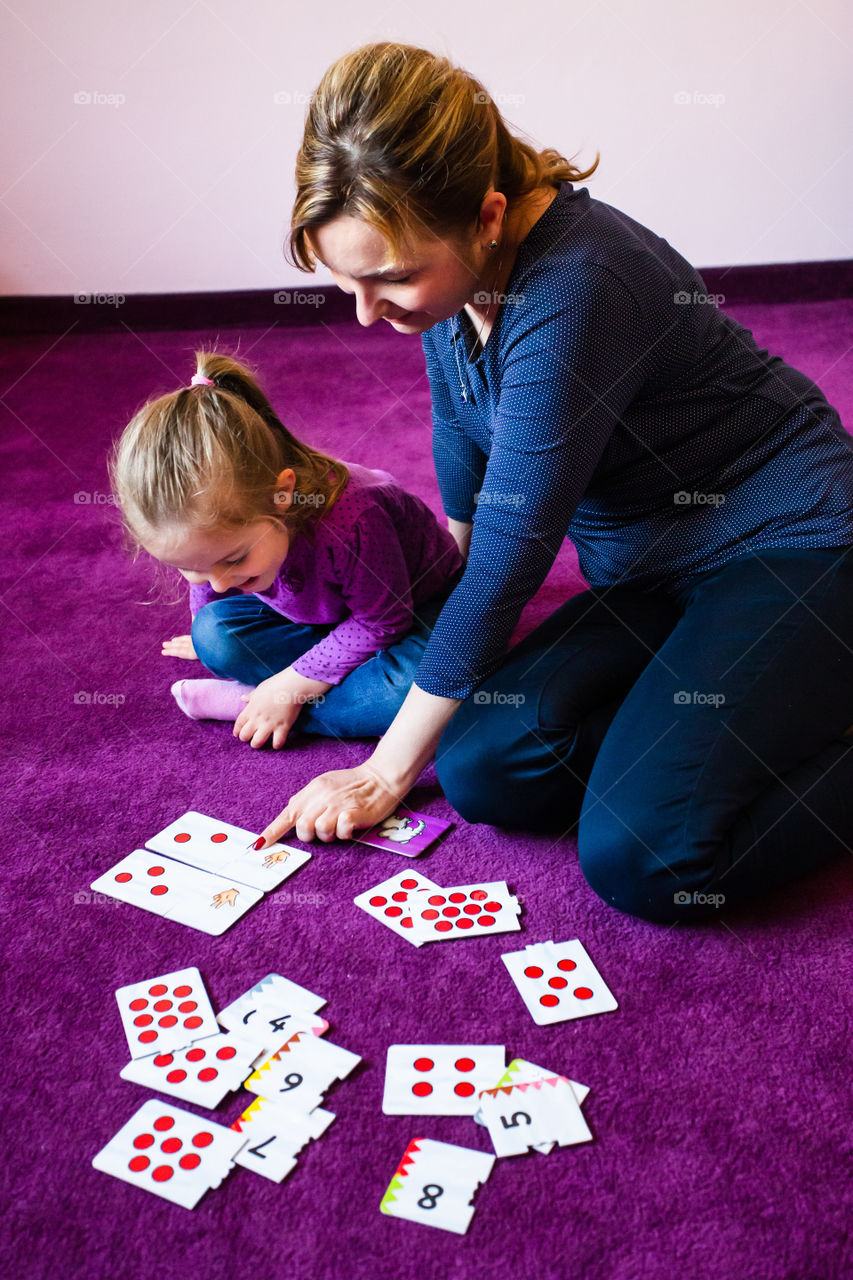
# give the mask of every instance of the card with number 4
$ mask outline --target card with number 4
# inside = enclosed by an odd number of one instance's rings
[[[281,975],[272,973],[216,1014],[219,1024],[227,1029],[236,1031],[256,1045],[259,1054],[262,1050],[273,1053],[287,1037],[290,1028],[298,1024],[300,1029],[310,1026],[316,1034],[322,1034],[330,1024],[316,1013],[327,1001]]]
[[[474,1213],[473,1198],[479,1186],[489,1178],[494,1162],[495,1156],[453,1144],[417,1137],[409,1144],[380,1204],[382,1213],[465,1235]]]
[[[524,1002],[537,1025],[548,1025],[558,1022],[615,1010],[618,1006],[579,939],[557,943],[551,941],[527,946],[524,950],[505,954],[501,957]]]
[[[388,1048],[382,1111],[388,1115],[473,1115],[477,1108],[477,1094],[488,1087],[504,1072],[505,1049],[504,1045],[393,1045]]]
[[[253,833],[194,811],[189,811],[144,843],[148,848],[179,861],[266,892],[275,888],[311,858],[311,853],[278,843],[258,852],[251,847],[256,838]]]

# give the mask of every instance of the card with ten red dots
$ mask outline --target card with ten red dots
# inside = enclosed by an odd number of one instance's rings
[[[246,1143],[246,1137],[205,1118],[201,1118],[159,1100],[148,1100],[93,1159],[93,1167],[186,1208],[194,1208],[206,1191],[217,1187],[233,1165],[235,1155]]]
[[[415,928],[412,912],[412,904],[419,891],[425,889],[438,891],[439,885],[417,872],[407,870],[384,881],[354,898],[354,903],[374,918],[419,947],[425,940]]]
[[[220,1029],[198,968],[190,967],[171,974],[131,984],[118,989],[115,994],[132,1058],[136,1059],[185,1047],[200,1039],[217,1034]]]
[[[524,950],[505,954],[501,957],[534,1021],[540,1026],[614,1010],[619,1006],[578,939],[557,943],[551,941],[527,946]]]
[[[426,941],[444,941],[462,937],[518,931],[520,906],[518,899],[509,893],[506,881],[460,886],[419,893],[412,903],[412,913],[415,932]]]
[[[501,1045],[401,1045],[391,1045],[387,1052],[385,1084],[382,1109],[388,1115],[473,1115],[478,1108],[478,1092],[492,1086],[505,1070],[505,1047]]]
[[[171,1052],[164,1052],[130,1062],[120,1073],[122,1078],[188,1102],[211,1108],[217,1107],[227,1094],[237,1089],[251,1070],[254,1059],[258,1054],[258,1047],[232,1034],[211,1035],[188,1048]]]

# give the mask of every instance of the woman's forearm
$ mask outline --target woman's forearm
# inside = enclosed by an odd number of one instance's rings
[[[460,705],[462,700],[431,695],[413,684],[403,704],[389,728],[368,760],[396,794],[404,795],[414,783],[422,770],[434,755],[442,733]]]
[[[456,542],[463,559],[467,560],[473,527],[473,523],[469,522],[461,522],[448,517],[448,529],[453,536]]]

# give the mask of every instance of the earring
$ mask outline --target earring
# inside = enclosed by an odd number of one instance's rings
[[[494,251],[498,246],[498,242],[495,240],[491,240],[488,245],[488,249]]]

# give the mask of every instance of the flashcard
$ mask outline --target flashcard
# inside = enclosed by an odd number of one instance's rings
[[[379,1206],[382,1213],[465,1235],[475,1209],[471,1202],[479,1186],[488,1179],[494,1163],[494,1156],[452,1144],[418,1137],[409,1144]]]
[[[322,1096],[334,1081],[344,1079],[360,1061],[361,1057],[307,1031],[300,1031],[267,1060],[260,1063],[255,1071],[243,1082],[249,1091],[304,1113],[313,1110],[322,1100]]]
[[[194,811],[189,811],[145,843],[148,848],[184,863],[266,892],[275,888],[311,858],[311,853],[278,843],[260,852],[251,847],[258,836],[250,832]]]
[[[301,1028],[310,1025],[320,1035],[329,1026],[328,1022],[316,1015],[316,1011],[326,1004],[326,1000],[278,974],[269,974],[250,990],[229,1004],[217,1014],[218,1023],[227,1029],[235,1030],[258,1046],[258,1050],[267,1049],[270,1053],[287,1037],[288,1029],[297,1020]]]
[[[494,934],[519,930],[520,903],[509,892],[505,881],[455,887],[420,893],[411,903],[415,932],[423,935],[426,941],[444,941],[459,937],[469,937],[479,934]]]
[[[527,946],[524,950],[505,954],[501,958],[536,1024],[545,1025],[614,1010],[619,1006],[578,939],[556,943],[552,941]]]
[[[533,1082],[556,1076],[558,1073],[544,1069],[522,1059],[514,1059],[501,1077],[492,1087],[499,1088],[508,1085]],[[579,1105],[582,1104],[589,1092],[589,1087],[569,1079],[571,1086]],[[547,1155],[556,1144],[553,1140],[548,1142],[532,1144],[536,1150]],[[479,1104],[473,1118],[478,1125],[486,1125]]]
[[[382,849],[415,858],[453,824],[400,807],[391,815],[359,835],[352,836],[354,842]]]
[[[503,1072],[505,1063],[505,1047],[496,1045],[391,1045],[387,1052],[385,1084],[382,1109],[387,1115],[473,1115],[478,1106],[477,1095]]]
[[[236,1163],[272,1181],[281,1182],[296,1165],[296,1157],[308,1142],[321,1136],[335,1118],[334,1114],[319,1108],[304,1114],[282,1107],[275,1101],[257,1096],[231,1127],[248,1138],[247,1144],[234,1159]]]
[[[264,896],[260,891],[187,866],[146,850],[136,850],[91,884],[91,889],[131,904],[170,920],[216,936],[222,934],[241,916]]]
[[[159,1100],[148,1100],[91,1162],[95,1168],[184,1207],[193,1208],[207,1190],[217,1187],[233,1165],[234,1157],[246,1141],[245,1137],[207,1119],[201,1118]]]
[[[120,987],[115,994],[132,1059],[188,1046],[194,1041],[217,1033],[218,1025],[198,968],[191,967],[170,974]]]
[[[501,1157],[524,1154],[532,1147],[555,1142],[562,1146],[591,1141],[592,1137],[570,1083],[565,1077],[553,1076],[542,1080],[485,1090],[480,1095],[481,1112],[497,1155]]]
[[[239,1088],[258,1054],[258,1048],[232,1033],[219,1033],[180,1051],[158,1053],[152,1056],[131,1061],[120,1073],[122,1078],[180,1099],[212,1109],[218,1106],[227,1094]]]
[[[423,889],[438,890],[439,886],[414,870],[397,874],[355,897],[354,903],[373,917],[418,947],[422,945],[424,938],[415,930],[411,907],[412,895]]]

